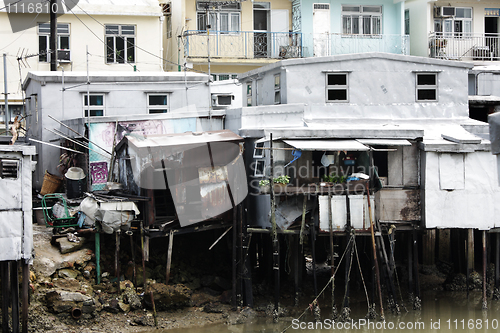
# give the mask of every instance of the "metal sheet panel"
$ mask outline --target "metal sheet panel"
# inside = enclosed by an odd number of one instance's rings
[[[12,210],[10,211],[4,211],[0,212],[0,261],[11,260],[20,260],[22,253],[22,247],[23,225],[24,221],[22,211],[18,210],[16,211]]]
[[[370,149],[368,147],[355,140],[314,140],[282,140],[287,144],[297,149],[307,151],[367,151]]]
[[[378,219],[386,221],[417,221],[421,219],[420,190],[414,190],[392,189],[384,188],[375,194],[376,210],[376,215]]]
[[[367,198],[365,195],[349,195],[350,210],[351,226],[356,229],[368,229],[370,225]],[[332,224],[334,231],[343,231],[347,223],[346,196],[332,196],[331,213],[332,211]],[[328,196],[319,196],[320,226],[320,231],[325,232],[329,232],[328,205]],[[373,217],[374,213],[375,202],[373,197],[370,198]]]

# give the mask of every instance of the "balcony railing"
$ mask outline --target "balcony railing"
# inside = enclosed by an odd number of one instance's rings
[[[288,58],[298,58],[302,57],[302,34],[289,32],[267,32],[245,31],[211,31],[208,37],[206,31],[191,31],[185,32],[185,57],[197,57],[206,58],[209,53],[211,58],[244,58],[248,59],[261,58],[269,58],[273,59]]]
[[[288,32],[227,31],[211,31],[208,38],[206,31],[191,31],[185,32],[185,56],[195,58],[207,58],[208,53],[211,58],[243,58],[247,59],[264,58],[278,59],[287,58],[295,58],[371,52],[384,52],[398,54],[409,54],[409,36],[401,35],[355,35],[333,34],[307,34]]]
[[[430,57],[435,58],[451,60],[480,61],[491,61],[500,60],[500,34],[484,34],[462,33],[433,33],[429,35],[429,45]]]
[[[405,35],[392,35],[388,34],[374,35],[362,35],[329,33],[331,34],[319,34],[303,35],[303,53],[304,57],[321,56],[374,52],[381,52],[408,55],[410,47],[409,36]]]

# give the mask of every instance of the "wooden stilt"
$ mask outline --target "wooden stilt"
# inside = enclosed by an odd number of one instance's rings
[[[299,285],[300,259],[299,261],[300,251],[299,245],[300,239],[300,234],[297,238],[295,235],[289,235],[292,251],[291,256],[292,256],[293,264],[294,286],[295,295],[294,302],[294,306],[298,306],[299,304]]]
[[[236,309],[237,301],[236,297],[237,293],[237,254],[236,250],[237,234],[237,212],[236,207],[233,207],[233,222],[232,245],[232,305],[233,309]]]
[[[1,269],[2,291],[2,333],[9,333],[9,314],[10,292],[10,288],[9,283],[10,279],[9,262],[7,261],[2,261],[0,264]]]
[[[330,260],[331,268],[331,303],[332,319],[335,320],[338,315],[337,310],[335,304],[335,281],[334,277],[335,271],[334,246],[333,227],[333,219],[331,206],[332,202],[332,194],[329,193],[328,198],[328,213],[329,225],[330,247],[330,256],[331,262]]]
[[[120,231],[116,231],[115,234],[115,261],[114,266],[115,272],[115,276],[117,279],[119,285],[120,275],[119,259],[120,255]]]
[[[474,270],[474,230],[472,229],[468,229],[467,232],[468,232],[467,236],[468,252],[468,256],[467,260],[468,260],[467,268],[469,272],[475,271]]]
[[[244,239],[243,230],[243,209],[241,203],[236,207],[238,207],[238,222],[239,226],[238,231],[238,239],[239,247],[238,245],[239,250],[238,254],[239,262],[238,268],[239,274],[238,273],[239,278],[238,289],[238,304],[243,307],[243,282],[244,284],[243,277],[245,268],[244,263],[244,254],[243,237]]]
[[[370,196],[369,182],[366,182],[367,198],[370,223],[370,230],[372,241],[373,260],[375,265],[375,270],[377,286],[379,297],[379,303],[381,314],[381,319],[385,319],[384,311],[383,306],[382,294],[380,282],[380,272],[378,263],[377,256],[376,244],[375,239],[374,224],[371,207]]]
[[[500,233],[496,233],[496,241],[495,260],[495,287],[498,288],[500,287]]]
[[[140,232],[141,246],[142,266],[143,286],[145,292],[146,289],[146,276],[145,261],[145,257],[144,238],[144,225],[142,219],[140,222]]]
[[[407,235],[408,242],[407,240],[408,247],[407,252],[408,250],[408,281],[409,285],[408,286],[411,300],[410,298],[411,303],[413,303],[414,291],[414,286],[413,265],[413,255],[412,250],[413,248],[411,239],[412,239],[411,235]]]
[[[97,284],[101,284],[101,234],[98,229],[94,236],[95,238],[95,269]]]
[[[486,284],[487,261],[487,257],[486,242],[487,242],[486,237],[486,232],[484,229],[482,232],[482,247],[483,275],[483,283],[482,287],[483,291],[483,297],[482,308],[483,310],[487,309]]]
[[[30,275],[29,264],[28,260],[23,260],[22,263],[22,333],[28,333],[28,318],[29,298],[29,293]]]
[[[436,230],[434,229],[427,229],[423,237],[424,242],[423,243],[423,264],[426,265],[434,265],[435,263],[435,256],[436,234]]]
[[[420,310],[421,308],[420,288],[419,283],[419,279],[418,248],[416,231],[415,229],[411,232],[413,232],[413,260],[414,266],[415,288],[415,299],[413,307],[416,309]]]
[[[11,305],[12,315],[12,333],[19,333],[20,329],[20,324],[19,301],[19,286],[18,265],[18,261],[11,261],[11,266],[10,270],[11,276],[11,295],[12,301]]]
[[[137,283],[136,266],[135,249],[133,237],[133,234],[130,230],[129,232],[130,244],[131,248],[131,252],[133,264],[133,280],[135,288],[137,288]]]
[[[314,220],[313,220],[310,227],[311,246],[312,254],[312,259],[313,277],[314,291],[314,295],[316,296],[318,295],[317,280],[316,267],[316,263],[315,242],[316,242],[315,227]]]
[[[272,229],[273,259],[273,266],[275,287],[274,300],[274,306],[273,321],[277,322],[278,318],[279,304],[280,280],[280,270],[279,247],[279,238],[277,232],[275,209],[276,205],[275,201],[274,184],[274,163],[273,144],[272,133],[270,133],[270,186],[271,190],[270,194],[271,200],[271,223]]]
[[[168,251],[167,255],[166,274],[166,282],[165,282],[168,286],[170,275],[171,266],[172,256],[173,243],[174,235],[174,230],[170,230],[169,236]]]
[[[345,261],[345,295],[343,307],[345,308],[349,308],[350,288],[350,283],[351,255],[351,250],[352,242],[350,241],[352,236],[351,233],[351,222],[350,201],[348,191],[346,191],[346,218],[347,224],[346,228],[347,240],[346,252]],[[329,195],[329,200],[331,203],[331,198]]]

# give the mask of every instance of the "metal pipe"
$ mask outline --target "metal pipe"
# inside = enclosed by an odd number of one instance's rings
[[[90,143],[99,148],[108,154],[110,155],[112,154],[105,149],[101,147],[76,131],[67,125],[58,120],[52,116],[50,115],[47,116],[61,125],[68,129],[79,136],[80,136],[85,140]]]
[[[55,147],[61,149],[69,151],[76,153],[85,155],[85,153],[79,151],[64,147],[49,143],[43,141],[35,140],[37,139],[27,138],[31,141],[47,145]]]
[[[92,149],[88,146],[78,142],[78,141],[72,139],[62,134],[61,133],[61,132],[55,129],[53,130],[47,128],[43,128],[53,133],[78,145],[83,147],[100,155],[106,158],[108,158],[108,156],[102,154]]]
[[[73,307],[71,310],[71,314],[72,318],[77,320],[78,319],[82,316],[82,309],[77,307]]]
[[[3,54],[4,70],[4,93],[5,111],[4,116],[5,120],[6,134],[7,136],[9,132],[9,122],[10,120],[8,102],[8,91],[7,70],[7,54],[5,53]]]

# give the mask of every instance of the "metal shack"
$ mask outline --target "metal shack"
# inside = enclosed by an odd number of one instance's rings
[[[228,130],[203,132],[188,132],[179,134],[151,135],[140,136],[134,135],[126,135],[116,148],[118,164],[119,180],[130,193],[149,196],[150,200],[146,209],[146,225],[176,221],[183,227],[207,220],[218,218],[223,214],[238,205],[247,196],[247,188],[245,168],[242,156],[242,138]]]
[[[18,272],[19,264],[22,264],[23,278],[23,326],[27,324],[29,265],[32,261],[33,251],[32,206],[32,179],[33,165],[32,158],[36,153],[35,146],[19,145],[0,145],[0,193],[2,193],[0,201],[0,262],[2,286],[2,321],[3,331],[9,331],[9,305],[12,309],[12,323],[13,331],[19,331],[19,283]]]

